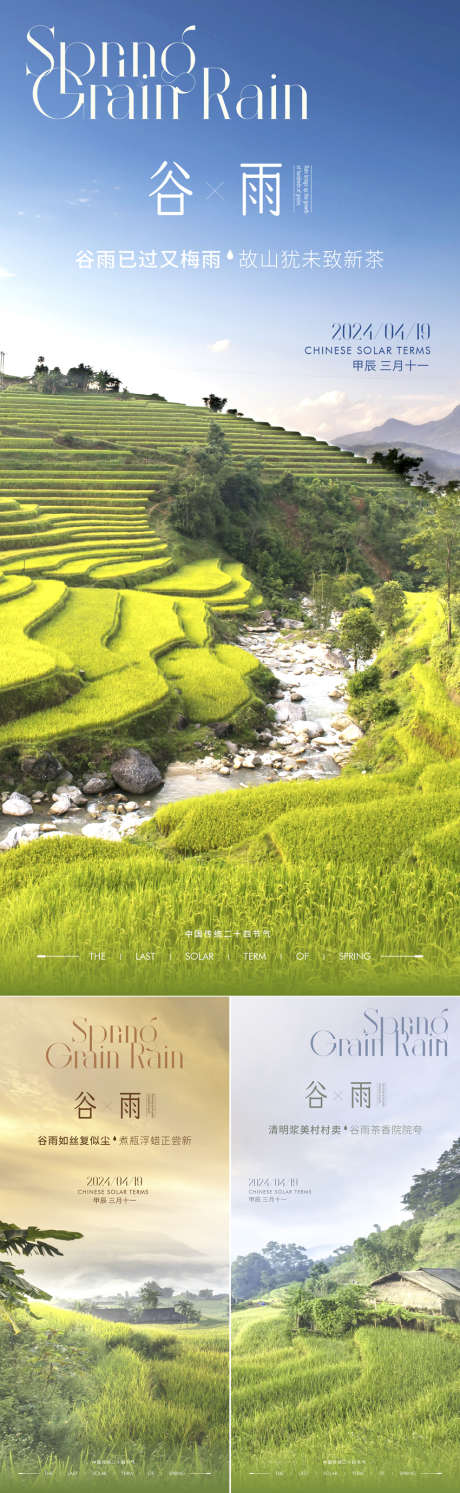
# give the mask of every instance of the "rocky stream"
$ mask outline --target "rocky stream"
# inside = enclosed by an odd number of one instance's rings
[[[196,760],[170,762],[163,780],[150,755],[133,747],[111,765],[110,774],[93,773],[76,783],[69,772],[63,772],[58,758],[49,752],[31,760],[30,774],[37,782],[36,790],[26,794],[20,785],[11,784],[1,795],[0,850],[7,850],[41,837],[54,838],[69,834],[120,842],[166,803],[183,798],[289,779],[320,779],[337,775],[362,733],[346,711],[346,675],[351,665],[342,653],[303,633],[298,624],[286,619],[281,628],[266,620],[243,628],[237,642],[271,670],[278,682],[272,727],[258,732],[257,746],[249,748],[219,735],[219,751]]]

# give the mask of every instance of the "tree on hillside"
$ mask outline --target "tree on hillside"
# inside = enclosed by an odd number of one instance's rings
[[[252,1252],[247,1255],[237,1257],[232,1266],[232,1291],[236,1300],[246,1300],[258,1295],[265,1290],[270,1290],[274,1286],[273,1273],[271,1266],[261,1253]]]
[[[380,630],[375,621],[372,613],[367,606],[349,609],[343,616],[339,626],[339,632],[341,645],[345,652],[351,653],[354,663],[354,671],[357,671],[358,661],[368,659],[378,646],[381,637]]]
[[[395,580],[386,582],[375,591],[375,600],[374,609],[376,621],[383,627],[386,633],[392,634],[405,617],[406,603],[403,587]]]
[[[41,377],[39,376],[48,374],[49,370],[48,366],[43,355],[39,355],[37,361],[34,371],[34,378]]]
[[[0,1254],[18,1254],[27,1257],[33,1253],[43,1256],[56,1256],[63,1253],[47,1241],[51,1240],[68,1241],[82,1238],[81,1233],[52,1230],[40,1230],[34,1226],[29,1226],[23,1229],[14,1224],[0,1221]],[[15,1333],[19,1332],[14,1315],[19,1308],[30,1312],[29,1299],[51,1300],[49,1293],[35,1286],[25,1278],[23,1270],[19,1270],[6,1262],[0,1261],[0,1309]]]
[[[378,1228],[366,1237],[359,1237],[354,1242],[354,1249],[357,1259],[369,1267],[374,1276],[410,1267],[413,1262],[419,1246],[423,1225],[415,1222],[395,1225],[383,1231]]]
[[[213,1290],[209,1288],[201,1288],[198,1294],[200,1299],[205,1300],[212,1300],[214,1296]]]
[[[413,532],[405,542],[411,549],[410,559],[417,568],[424,570],[428,578],[434,585],[442,588],[446,603],[448,644],[452,639],[452,596],[460,586],[460,488],[454,483],[449,483],[445,489],[424,494],[421,500],[421,514]]]
[[[159,1296],[161,1293],[161,1287],[153,1280],[147,1280],[141,1287],[138,1294],[142,1307],[146,1309],[154,1309],[157,1307]]]
[[[335,591],[335,577],[322,569],[313,576],[311,589],[314,611],[314,619],[319,629],[324,632],[329,626],[334,605]]]
[[[305,1248],[294,1243],[283,1244],[276,1241],[269,1241],[262,1251],[262,1255],[269,1263],[273,1276],[273,1285],[279,1285],[290,1282],[294,1279],[303,1279],[310,1271],[312,1267],[312,1262]]]
[[[448,1150],[441,1155],[435,1168],[431,1170],[423,1170],[414,1177],[410,1187],[402,1200],[404,1208],[411,1211],[417,1220],[426,1218],[460,1198],[460,1136]]]
[[[100,370],[96,375],[96,380],[102,392],[118,393],[120,388],[120,379],[107,371],[109,370]]]
[[[396,447],[394,447],[385,452],[379,450],[375,451],[372,457],[372,463],[386,470],[393,472],[407,481],[418,470],[422,463],[423,457],[413,457],[407,456]]]
[[[203,403],[214,413],[222,412],[227,402],[227,398],[222,398],[213,393],[203,397]]]
[[[176,1309],[184,1322],[191,1323],[196,1323],[201,1320],[201,1313],[188,1298],[188,1295],[184,1294],[175,1304]]]
[[[324,1277],[327,1277],[329,1273],[329,1267],[321,1260],[313,1263],[308,1278],[308,1287],[312,1294],[321,1294],[325,1283]]]
[[[67,373],[67,381],[70,388],[83,392],[87,389],[88,383],[93,381],[95,377],[94,371],[90,365],[85,365],[82,361],[79,365],[70,367]]]

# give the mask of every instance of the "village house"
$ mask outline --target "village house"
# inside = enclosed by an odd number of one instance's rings
[[[134,1325],[156,1325],[173,1324],[180,1325],[183,1320],[174,1307],[162,1308],[146,1308],[134,1318],[132,1311],[121,1307],[106,1308],[98,1307],[91,1307],[91,1316],[116,1323],[123,1322],[128,1322]]]
[[[397,1271],[382,1276],[371,1282],[368,1288],[368,1298],[373,1302],[388,1302],[404,1309],[411,1309],[448,1316],[460,1322],[460,1270],[445,1268],[428,1268],[422,1267],[418,1269]]]

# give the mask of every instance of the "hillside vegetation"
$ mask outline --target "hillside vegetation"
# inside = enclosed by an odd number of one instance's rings
[[[187,1474],[206,1477],[207,1486],[219,1488],[225,1480],[228,1455],[228,1330],[133,1327],[34,1303],[34,1320],[24,1318],[14,1339],[7,1325],[1,1324],[2,1376],[0,1391],[0,1474],[23,1481],[26,1474],[40,1482],[99,1476],[102,1466],[108,1479],[132,1476],[169,1480],[170,1475],[181,1476],[185,1487]]]
[[[243,1487],[248,1476],[315,1476],[318,1481],[333,1466],[345,1480],[356,1478],[356,1467],[366,1480],[394,1474],[455,1475],[457,1466],[456,1401],[460,1361],[460,1333],[455,1326],[434,1334],[398,1332],[388,1328],[359,1328],[351,1338],[314,1338],[310,1335],[291,1337],[284,1312],[269,1306],[235,1315],[232,1333],[232,1453],[235,1487]]]
[[[455,924],[459,799],[458,648],[442,645],[442,604],[435,590],[408,594],[406,621],[381,649],[382,687],[350,705],[366,730],[348,768],[336,779],[275,784],[168,804],[130,842],[119,845],[66,839],[36,842],[1,860],[0,891],[6,949],[5,989],[37,990],[42,974],[48,991],[91,989],[90,952],[104,943],[105,963],[97,972],[98,990],[150,989],[151,962],[140,962],[145,948],[154,953],[155,977],[164,992],[383,990],[399,987],[416,992],[454,989],[458,975]],[[208,542],[181,538],[169,523],[167,495],[184,442],[202,443],[207,465],[221,437],[209,444],[209,413],[147,400],[94,395],[53,396],[10,385],[0,399],[3,477],[0,492],[0,624],[6,644],[0,666],[0,764],[9,783],[22,753],[58,744],[63,764],[92,769],[109,764],[115,747],[137,740],[163,764],[174,754],[196,753],[196,731],[230,718],[249,733],[266,711],[267,677],[252,656],[225,639],[222,626],[262,600],[242,564]],[[250,490],[247,461],[260,458],[271,479],[279,472],[281,493],[270,490],[267,543],[283,530],[304,547],[306,573],[310,544],[331,543],[326,521],[345,488],[342,528],[335,518],[339,548],[349,543],[368,553],[374,529],[389,554],[393,511],[404,512],[408,489],[383,468],[373,470],[326,445],[249,421],[217,416]],[[285,473],[307,483],[308,507],[286,510]],[[67,965],[38,966],[37,957],[48,953],[68,955]],[[236,473],[223,462],[221,469],[233,493]]]
[[[7,650],[0,668],[0,757],[58,741],[72,754],[77,747],[88,755],[110,726],[161,737],[184,707],[191,722],[210,723],[244,711],[252,699],[251,669],[241,650],[216,648],[212,618],[233,617],[262,600],[242,569],[252,545],[233,520],[227,537],[233,562],[212,551],[212,536],[195,544],[171,528],[169,497],[186,462],[183,449],[204,450],[212,428],[239,470],[256,461],[265,479],[263,532],[251,521],[249,528],[255,547],[252,563],[272,566],[271,552],[284,545],[286,574],[301,584],[311,569],[325,527],[332,527],[327,543],[356,546],[367,572],[378,507],[387,545],[408,494],[392,473],[374,471],[370,488],[368,466],[333,447],[259,424],[147,399],[88,394],[51,395],[25,384],[9,384],[0,397],[0,600],[8,604],[0,615]],[[299,510],[285,486],[299,479],[306,480],[310,517]],[[142,597],[125,597],[135,587]]]

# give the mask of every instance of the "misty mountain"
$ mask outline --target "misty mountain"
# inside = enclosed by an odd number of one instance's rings
[[[336,438],[341,447],[355,450],[372,445],[373,449],[397,445],[408,451],[408,444],[421,455],[421,448],[433,448],[442,453],[443,457],[448,453],[455,453],[460,464],[460,404],[457,404],[448,415],[440,419],[415,424],[391,418],[382,424],[371,429],[343,435]]]
[[[454,480],[460,480],[460,454],[456,454],[449,451],[423,445],[404,439],[400,436],[394,439],[385,441],[373,439],[369,442],[368,438],[369,432],[361,432],[361,437],[337,437],[337,442],[346,449],[353,449],[354,453],[367,458],[371,458],[375,450],[386,452],[392,446],[397,445],[407,456],[422,457],[422,466],[420,470],[429,472],[439,484]],[[389,421],[385,424],[402,424],[403,422],[393,422]]]

